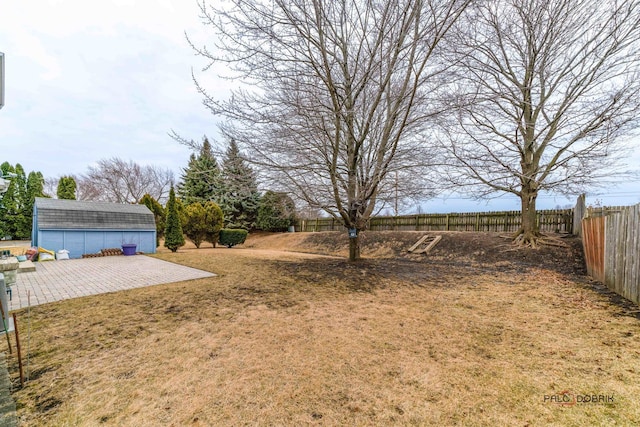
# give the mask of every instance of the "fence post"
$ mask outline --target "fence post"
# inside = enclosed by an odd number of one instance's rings
[[[571,232],[574,236],[582,236],[582,218],[584,218],[584,214],[586,213],[585,194],[583,193],[578,196],[578,200],[576,200],[576,205],[573,209],[573,226]]]

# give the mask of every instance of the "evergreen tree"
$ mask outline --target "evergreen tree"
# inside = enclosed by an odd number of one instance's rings
[[[200,248],[201,243],[205,240],[207,228],[206,219],[206,212],[202,204],[195,202],[185,207],[186,222],[183,230],[186,237],[193,242],[196,248]]]
[[[32,212],[28,210],[27,176],[24,169],[21,164],[16,164],[15,171],[16,177],[12,179],[12,180],[16,190],[16,212],[14,220],[15,230],[13,234],[14,239],[23,240],[30,239],[32,226]]]
[[[27,178],[27,191],[28,201],[31,203],[32,207],[36,197],[48,197],[45,193],[44,189],[45,185],[45,180],[41,172],[30,172]]]
[[[28,175],[26,183],[26,198],[23,209],[23,215],[29,222],[28,229],[29,227],[29,235],[31,234],[33,213],[33,209],[36,197],[47,197],[44,192],[44,185],[45,181],[41,172],[35,172],[31,171]]]
[[[60,177],[57,189],[57,195],[58,199],[76,200],[76,195],[77,185],[75,179],[71,176],[63,176]]]
[[[12,232],[13,227],[12,220],[10,216],[10,212],[15,212],[15,185],[12,179],[8,179],[9,183],[8,187],[4,193],[0,195],[0,237],[4,238],[13,235]],[[0,176],[7,176],[14,173],[15,169],[8,162],[4,162],[0,167]]]
[[[211,243],[215,249],[219,238],[219,234],[224,224],[224,217],[222,209],[215,202],[206,202],[204,205],[205,213],[206,233],[205,240]]]
[[[220,197],[222,184],[221,179],[221,172],[212,150],[211,144],[205,136],[198,155],[191,154],[188,167],[184,169],[181,178],[181,182],[178,186],[178,195],[186,205],[196,202],[204,203],[208,201],[217,201]]]
[[[267,191],[261,199],[258,211],[256,224],[259,229],[266,231],[286,231],[288,227],[294,225],[295,217],[295,205],[292,199],[286,193],[279,193],[271,191]]]
[[[5,161],[0,167],[0,175],[5,175],[9,176],[9,186],[7,190],[0,198],[0,237],[5,237],[10,236],[14,239],[24,240],[30,239],[31,235],[33,211],[33,206],[36,197],[44,197],[44,180],[41,172],[29,172],[28,179],[23,168],[19,163],[14,167]]]
[[[220,205],[224,214],[225,228],[242,228],[248,230],[253,229],[255,225],[260,198],[260,195],[258,191],[256,178],[254,172],[241,156],[240,152],[235,140],[231,140],[223,161],[223,167],[224,193],[221,198]]]
[[[180,216],[176,203],[175,192],[173,186],[171,186],[166,209],[167,211],[167,215],[165,233],[165,241],[164,246],[171,250],[172,252],[176,252],[178,248],[184,245],[185,243]]]
[[[142,198],[138,204],[144,204],[154,215],[156,226],[156,246],[159,246],[160,239],[164,237],[166,222],[166,212],[164,207],[155,199],[147,193]]]
[[[187,221],[187,217],[185,209],[186,207],[185,205],[180,198],[176,197],[176,202],[175,200],[176,207],[176,211],[177,211],[181,226],[184,228]]]
[[[25,184],[24,170],[20,164],[17,164],[15,168],[6,161],[1,167],[3,175],[10,175],[8,190],[3,194],[0,206],[0,221],[3,227],[3,237],[10,237],[13,239],[20,239],[27,238],[30,233],[31,224],[29,224],[26,234],[24,229],[25,221],[23,201],[27,191],[23,188]],[[22,235],[27,234],[27,236]]]

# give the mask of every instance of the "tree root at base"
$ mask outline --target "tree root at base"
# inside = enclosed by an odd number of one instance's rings
[[[537,232],[525,232],[521,229],[512,236],[514,244],[520,247],[527,247],[535,249],[543,245],[567,248],[570,246],[556,237],[554,237]]]

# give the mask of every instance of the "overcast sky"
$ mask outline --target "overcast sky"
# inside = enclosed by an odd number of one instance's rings
[[[211,43],[212,31],[201,25],[195,0],[41,0],[37,2],[0,0],[0,50],[6,57],[6,87],[5,106],[0,112],[0,162],[19,163],[28,171],[40,171],[47,177],[82,173],[98,160],[117,156],[127,160],[169,168],[179,177],[181,169],[186,166],[191,151],[167,136],[172,129],[188,139],[200,139],[205,134],[217,140],[216,120],[204,107],[191,79],[191,68],[211,93],[223,94],[228,81],[218,81],[212,73],[201,73],[204,61],[196,56],[185,40],[184,31],[198,43]],[[453,197],[444,201],[438,200],[424,205],[423,211],[459,211],[519,209],[518,201],[478,202]],[[640,203],[640,191],[636,182],[590,196],[588,202],[599,200],[608,205]],[[563,206],[574,202],[561,197],[541,196],[539,208]],[[633,159],[636,168],[640,168],[640,155],[637,151]]]
[[[172,128],[187,138],[200,139],[203,134],[216,134],[215,118],[204,108],[191,80],[191,67],[198,73],[203,63],[185,42],[184,30],[196,37],[206,34],[199,22],[196,3],[189,0],[104,0],[100,1],[70,0],[28,2],[0,0],[0,50],[6,55],[6,105],[0,112],[0,158],[13,164],[20,162],[27,171],[38,170],[48,177],[85,172],[88,166],[100,159],[116,156],[143,164],[152,164],[169,168],[177,172],[187,163],[190,152],[167,135]],[[206,76],[209,88],[215,92],[215,81]]]

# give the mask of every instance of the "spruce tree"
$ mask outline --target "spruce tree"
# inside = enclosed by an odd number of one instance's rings
[[[58,199],[76,200],[76,195],[77,185],[75,179],[71,176],[62,176],[59,180],[57,190],[57,195]]]
[[[222,175],[224,182],[224,193],[221,198],[220,206],[224,212],[225,228],[242,228],[248,230],[254,229],[256,221],[260,198],[255,173],[242,157],[236,142],[232,139],[226,152],[223,162],[223,171]]]
[[[295,219],[295,205],[292,199],[285,193],[280,193],[271,191],[267,191],[262,197],[260,203],[258,211],[256,224],[259,229],[266,231],[287,231],[288,227],[294,225]]]
[[[165,233],[165,241],[164,246],[171,250],[172,252],[176,252],[178,248],[184,245],[185,243],[180,216],[176,203],[176,198],[174,188],[175,187],[171,186],[166,209],[167,211],[167,215]]]
[[[187,167],[183,171],[180,184],[178,186],[178,194],[186,206],[195,202],[203,203],[210,201],[217,201],[220,197],[221,191],[221,172],[212,150],[211,144],[205,136],[199,152],[197,156],[192,153]]]

